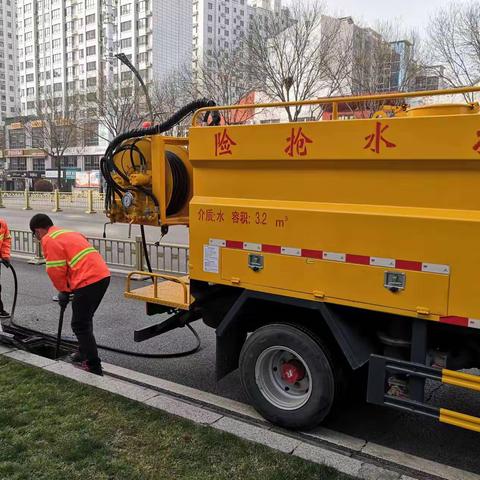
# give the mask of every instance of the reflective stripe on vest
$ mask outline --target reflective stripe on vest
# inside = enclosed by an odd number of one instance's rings
[[[81,260],[86,256],[91,253],[96,253],[97,251],[94,247],[89,247],[77,253],[68,263],[70,267],[74,266]]]
[[[46,264],[46,268],[62,267],[67,265],[67,264],[66,260],[59,260],[55,261],[47,261]]]
[[[62,230],[57,230],[48,235],[49,237],[53,239],[65,233],[70,233],[73,231],[65,229],[60,229]]]

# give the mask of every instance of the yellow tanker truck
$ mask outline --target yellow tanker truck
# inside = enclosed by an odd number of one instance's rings
[[[255,109],[258,105],[217,107],[208,102],[193,102],[166,123],[125,133],[112,142],[101,164],[107,185],[106,208],[110,221],[159,226],[164,234],[171,225],[189,225],[189,277],[172,277],[152,272],[134,272],[152,279],[147,286],[134,289],[129,275],[125,296],[147,303],[147,314],[170,313],[161,324],[135,332],[137,342],[201,318],[216,331],[216,372],[218,380],[239,367],[242,384],[254,407],[267,419],[286,428],[310,428],[320,423],[346,394],[348,387],[363,378],[368,402],[418,413],[464,428],[480,431],[480,418],[425,403],[425,382],[431,380],[480,392],[480,377],[460,370],[480,367],[480,109],[478,104],[433,104],[420,107],[387,108],[370,119],[338,120],[338,104],[393,100],[480,91],[480,87],[453,90],[325,99],[260,106],[266,108],[304,104],[330,106],[333,120],[272,124],[221,125],[219,114],[223,109]],[[196,109],[188,138],[162,136],[174,123]]]

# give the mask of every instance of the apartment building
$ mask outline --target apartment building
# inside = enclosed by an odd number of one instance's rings
[[[248,32],[249,23],[255,18],[260,19],[273,14],[281,15],[282,10],[282,0],[193,0],[193,73],[197,72],[199,68],[211,66],[209,58],[217,51],[225,49],[233,49],[238,47]]]
[[[21,109],[24,115],[35,114],[35,103],[43,96],[50,94],[66,99],[70,91],[94,91],[102,81],[117,73],[118,61],[114,55],[123,51],[147,81],[155,81],[191,59],[192,6],[190,0],[143,0],[139,1],[127,0],[18,0],[17,13],[17,24]],[[122,66],[121,74],[127,71]],[[122,76],[127,79],[129,73]]]
[[[17,61],[15,26],[16,11],[15,6],[15,0],[0,0],[0,125],[4,122],[5,118],[18,112],[17,101]]]
[[[192,51],[192,0],[142,0],[138,1],[128,0],[118,0],[118,4],[114,12],[114,27],[113,32],[115,40],[112,53],[125,53],[131,62],[139,71],[145,82],[156,82],[160,83],[180,68],[190,67]],[[120,69],[121,80],[128,80],[130,75],[125,67],[117,65]]]

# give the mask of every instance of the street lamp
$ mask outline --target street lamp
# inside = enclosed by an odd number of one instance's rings
[[[149,94],[146,86],[141,76],[137,70],[130,61],[127,56],[123,53],[120,53],[113,55],[117,58],[132,71],[135,76],[138,80],[143,89],[146,99],[152,123],[154,120],[153,111]]]

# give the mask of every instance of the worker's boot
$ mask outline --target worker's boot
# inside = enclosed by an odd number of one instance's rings
[[[68,360],[70,363],[77,364],[81,364],[85,359],[85,357],[78,351],[76,351],[68,356]]]
[[[88,372],[96,375],[103,376],[103,372],[100,359],[96,359],[98,360],[85,360],[80,364],[80,368]]]

